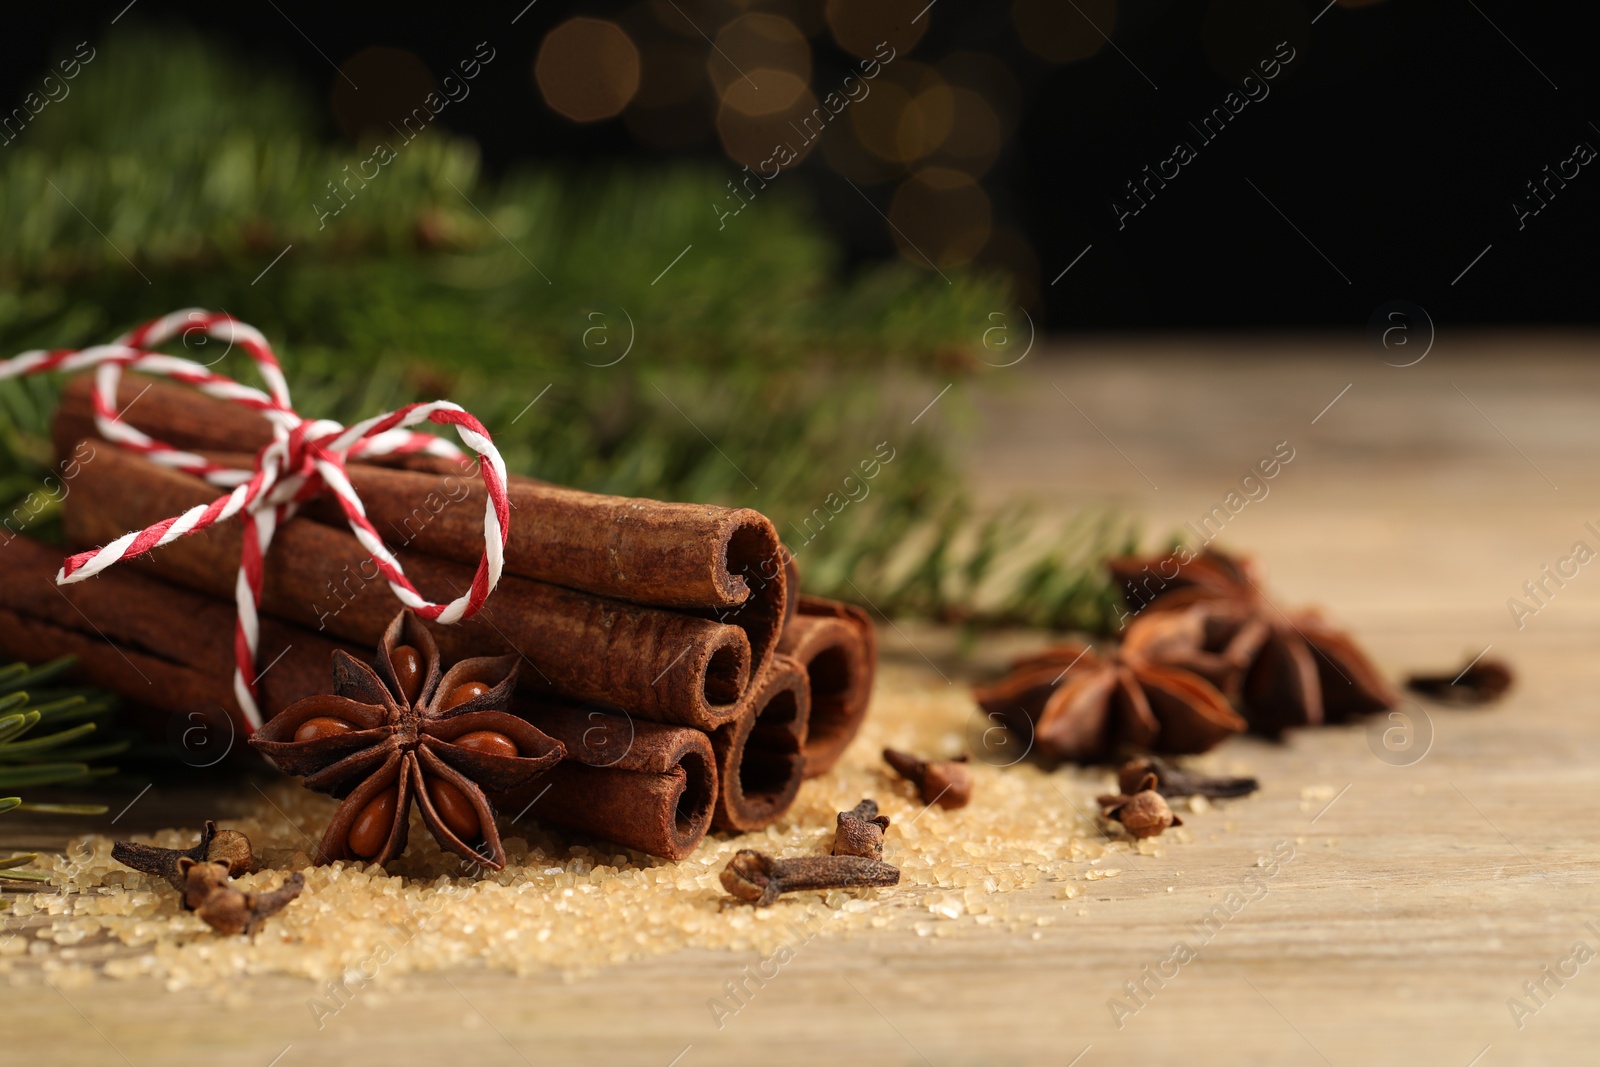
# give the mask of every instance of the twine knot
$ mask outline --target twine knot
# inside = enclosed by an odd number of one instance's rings
[[[34,374],[96,368],[92,400],[97,431],[108,440],[159,465],[187,473],[231,491],[211,502],[66,559],[56,579],[60,585],[81,581],[117,563],[239,515],[245,527],[236,594],[234,693],[250,733],[261,726],[256,671],[263,561],[277,526],[291,517],[303,502],[326,493],[337,499],[351,529],[400,602],[424,618],[448,625],[475,615],[499,581],[510,520],[504,463],[482,423],[458,405],[444,400],[408,405],[347,427],[328,419],[305,420],[293,407],[280,364],[261,331],[226,314],[186,308],[142,325],[109,344],[82,349],[33,350],[0,363],[0,380]],[[367,518],[363,504],[345,474],[347,460],[418,453],[465,460],[466,452],[445,439],[409,429],[424,422],[453,427],[467,449],[476,454],[487,493],[484,522],[485,548],[469,590],[452,601],[437,604],[421,597]],[[252,469],[229,468],[150,437],[122,419],[138,398],[119,410],[117,397],[123,371],[128,368],[167,377],[259,413],[270,421],[275,439],[256,454]],[[210,338],[228,343],[224,356],[236,345],[250,357],[268,388],[265,392],[209,370],[210,365],[147,350],[175,337],[202,345]]]

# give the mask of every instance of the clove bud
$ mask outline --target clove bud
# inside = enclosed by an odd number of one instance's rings
[[[943,809],[955,809],[963,807],[970,802],[973,784],[967,753],[950,760],[927,761],[899,750],[884,748],[883,757],[895,772],[915,785],[923,802],[930,805],[937,803]]]
[[[127,841],[113,842],[112,858],[133,869],[165,879],[181,893],[186,893],[186,879],[178,869],[179,860],[187,859],[193,862],[212,861],[225,863],[228,876],[236,876],[250,872],[254,868],[251,844],[245,834],[235,830],[218,830],[213,820],[205,820],[197,845],[189,849],[169,849]]]
[[[1123,765],[1118,774],[1118,787],[1122,794],[1136,794],[1146,775],[1153,775],[1157,778],[1156,791],[1166,798],[1202,795],[1212,799],[1245,796],[1260,788],[1256,778],[1211,776],[1186,771],[1174,763],[1154,756],[1133,760]]]
[[[176,866],[185,880],[184,904],[215,930],[225,935],[253,934],[264,919],[280,910],[300,894],[304,886],[303,874],[297,872],[290,874],[277,889],[259,894],[240,890],[233,886],[225,863],[220,861],[199,862],[183,856]]]
[[[1132,837],[1141,839],[1159,835],[1171,826],[1182,826],[1182,821],[1172,813],[1166,801],[1156,789],[1157,775],[1147,773],[1132,794],[1103,795],[1097,799],[1103,808],[1102,816],[1121,823]]]
[[[890,822],[889,817],[878,814],[878,805],[870,799],[863,799],[854,809],[837,813],[836,836],[832,854],[836,856],[855,856],[881,861],[884,836]]]
[[[236,830],[217,830],[213,821],[205,821],[198,844],[189,850],[169,849],[126,841],[113,842],[112,857],[130,868],[166,879],[181,895],[184,909],[194,911],[202,920],[222,934],[252,934],[264,919],[280,910],[302,892],[305,880],[299,872],[288,875],[277,889],[262,893],[244,892],[232,884],[232,877],[253,869],[252,848],[247,836]]]
[[[899,883],[899,868],[865,857],[845,855],[813,856],[779,859],[754,850],[741,849],[729,862],[721,874],[722,885],[734,897],[752,902],[760,908],[772,904],[780,894],[793,891],[892,886]]]

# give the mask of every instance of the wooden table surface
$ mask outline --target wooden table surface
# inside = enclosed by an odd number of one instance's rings
[[[620,966],[577,981],[464,970],[365,993],[319,1032],[306,1005],[311,984],[276,977],[246,981],[224,1007],[205,991],[169,993],[153,983],[109,982],[64,993],[35,980],[2,991],[8,1062],[238,1065],[595,1062],[691,1067],[709,1063],[1060,1064],[1436,1064],[1451,1067],[1594,1062],[1600,1012],[1600,874],[1600,673],[1593,656],[1600,619],[1600,564],[1582,568],[1518,626],[1506,604],[1582,541],[1600,551],[1600,426],[1600,365],[1594,336],[1524,334],[1442,339],[1420,364],[1396,369],[1356,344],[1301,338],[1141,342],[1080,340],[987,377],[967,466],[986,500],[1031,493],[1050,513],[1110,502],[1147,517],[1152,534],[1201,516],[1283,441],[1295,452],[1263,497],[1229,518],[1222,543],[1259,553],[1281,601],[1321,603],[1354,629],[1389,673],[1457,663],[1489,646],[1518,668],[1519,688],[1492,711],[1407,707],[1417,728],[1413,747],[1383,759],[1370,731],[1356,726],[1300,735],[1284,746],[1238,740],[1227,756],[1250,764],[1267,788],[1187,843],[1065,901],[1047,884],[1031,890],[1036,911],[1058,917],[1037,939],[968,925],[941,939],[895,930],[814,939],[719,1030],[706,1005],[753,958],[704,951]],[[952,635],[926,626],[884,631],[885,656],[914,665],[927,655],[959,681],[997,654],[988,646],[962,660]],[[54,844],[84,825],[9,817],[0,822],[0,845]],[[180,797],[150,802],[137,829],[184,818]],[[1151,992],[1117,1020],[1109,1003],[1132,980]],[[1256,861],[1276,848],[1293,856],[1268,876]],[[1241,889],[1208,936],[1195,927]],[[1168,962],[1181,939],[1195,954],[1180,966]]]

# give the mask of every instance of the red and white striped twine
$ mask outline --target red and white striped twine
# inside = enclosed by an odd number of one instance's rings
[[[34,350],[0,363],[0,380],[42,373],[96,368],[93,404],[96,427],[103,437],[160,465],[188,473],[231,491],[210,503],[119,538],[101,548],[68,557],[56,577],[58,585],[82,581],[109,566],[241,514],[244,522],[243,550],[237,581],[234,692],[251,733],[263,724],[255,693],[263,561],[278,525],[293,515],[301,502],[329,491],[339,503],[354,534],[400,601],[424,618],[447,624],[470,618],[479,610],[500,579],[510,520],[505,464],[481,422],[449,400],[412,404],[347,427],[330,420],[307,420],[294,411],[281,367],[262,333],[224,313],[187,308],[146,323],[108,344],[77,350]],[[477,455],[487,494],[484,522],[485,549],[468,592],[447,603],[433,603],[420,596],[367,518],[363,505],[343,470],[347,459],[420,452],[464,460],[465,452],[447,440],[408,429],[425,421],[454,427],[463,444]],[[123,421],[115,401],[124,368],[167,377],[259,413],[271,421],[275,440],[257,454],[254,470],[227,468],[152,438]],[[208,337],[240,347],[253,360],[269,391],[249,387],[187,359],[145,350],[181,335],[185,340]]]

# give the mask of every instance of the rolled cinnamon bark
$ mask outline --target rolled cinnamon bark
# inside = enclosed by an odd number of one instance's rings
[[[128,714],[136,727],[152,738],[161,738],[169,718],[198,716],[197,722],[210,723],[229,696],[228,687],[183,665],[175,664],[130,647],[126,648],[85,633],[0,607],[0,658],[38,663],[69,655],[78,659],[69,676],[75,682],[107,689],[129,699]],[[242,720],[231,711],[228,718],[238,739],[244,736]],[[235,752],[247,751],[247,746],[234,745]]]
[[[806,778],[814,778],[830,770],[859,731],[870,703],[877,659],[875,630],[868,616],[858,607],[823,598],[802,595],[798,600],[798,614],[786,625],[778,651],[798,661],[807,670],[810,699],[810,711],[804,751]]]
[[[513,475],[507,487],[520,521],[513,522],[505,552],[506,572],[595,594],[644,604],[695,610],[746,631],[752,649],[752,676],[764,669],[775,649],[791,593],[785,572],[786,558],[771,522],[756,511],[592,494]],[[453,461],[415,455],[394,460],[422,470],[402,470],[362,463],[351,464],[347,472],[372,521],[394,547],[407,546],[444,558],[475,565],[481,553],[485,492],[477,477],[465,475]],[[265,417],[189,389],[157,380],[124,376],[117,399],[128,423],[176,447],[203,452],[246,453],[225,458],[233,466],[251,467],[253,453],[273,439]],[[57,449],[66,456],[81,438],[97,437],[91,399],[92,377],[84,374],[67,385],[52,429]],[[313,501],[306,514],[341,528],[345,521],[336,503]]]
[[[756,681],[734,720],[713,732],[710,739],[717,758],[719,788],[712,825],[719,830],[745,831],[764,828],[790,808],[800,788],[805,768],[804,750],[810,706],[806,670],[798,661],[778,653],[769,669]]]
[[[69,653],[79,658],[75,676],[158,712],[160,730],[171,715],[197,713],[209,717],[222,707],[243,737],[245,722],[232,692],[234,611],[231,605],[117,567],[87,581],[58,588],[55,580],[64,552],[19,536],[0,550],[0,612],[0,656],[37,662]],[[359,649],[267,619],[260,628],[261,664],[268,667],[258,680],[258,699],[267,717],[301,698],[329,690],[332,652],[338,647],[357,655]]]
[[[542,779],[496,801],[504,815],[527,811],[539,820],[572,829],[673,861],[692,853],[709,831],[718,787],[716,760],[709,737],[700,730],[654,723],[603,710],[520,700],[515,710],[566,747],[566,758]]]
[[[528,579],[505,576],[478,617],[452,626],[429,625],[447,660],[516,651],[535,669],[522,671],[525,684],[575,698],[624,707],[637,717],[713,728],[733,718],[749,676],[749,643],[742,629],[695,617],[601,598]],[[394,597],[353,535],[298,517],[280,526],[266,559],[262,607],[263,613],[372,648],[397,610]],[[213,500],[218,492],[199,480],[161,468],[120,449],[100,446],[93,461],[84,463],[62,511],[68,539],[89,548]],[[209,595],[232,599],[236,582],[242,533],[239,522],[227,522],[124,563]],[[437,602],[460,596],[473,580],[472,568],[412,553],[403,561],[408,576],[424,595]]]

